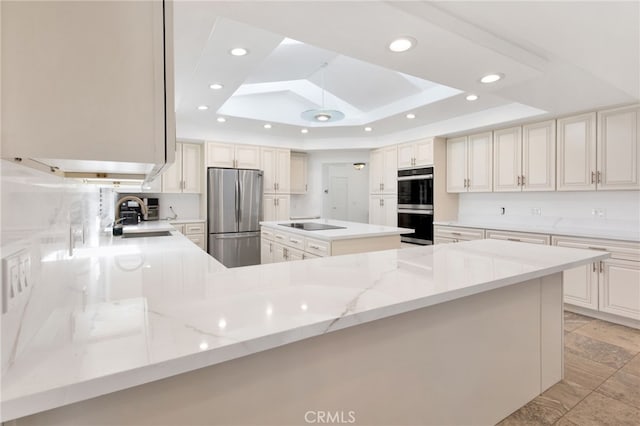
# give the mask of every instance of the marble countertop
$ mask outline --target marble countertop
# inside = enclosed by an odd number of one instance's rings
[[[12,359],[2,377],[1,414],[5,421],[117,391],[330,332],[558,272],[568,268],[606,258],[608,254],[600,252],[490,240],[383,251],[282,263],[227,269],[174,230],[171,236],[126,239],[103,235],[95,247],[78,248],[72,257],[60,256],[43,263],[43,277],[49,268],[61,268],[69,273],[64,282],[42,282],[40,287],[57,296],[56,305],[36,335]],[[47,293],[32,292],[32,297],[22,321],[32,320]]]
[[[335,240],[361,238],[374,237],[412,233],[414,229],[392,227],[362,223],[342,221],[327,219],[315,219],[311,220],[266,221],[260,223],[261,226],[272,228],[279,231],[295,233],[307,237],[330,241]],[[312,222],[344,227],[344,229],[335,229],[314,231],[310,231],[282,226],[279,224],[298,223],[302,222]]]
[[[434,225],[451,226],[522,232],[578,237],[605,239],[640,242],[640,221],[636,222],[610,220],[553,218],[553,217],[537,219],[533,218],[485,217],[471,217],[453,221],[434,221]]]

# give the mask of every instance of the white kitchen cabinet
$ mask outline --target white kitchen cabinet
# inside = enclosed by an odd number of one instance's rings
[[[596,190],[596,112],[563,118],[557,120],[557,191],[573,191]]]
[[[494,131],[493,191],[498,192],[543,191],[555,191],[555,172],[556,168],[555,155],[556,148],[555,125],[555,120],[518,127]]]
[[[213,142],[207,142],[206,147],[207,152],[206,155],[206,167],[221,167],[247,169],[260,169],[260,149],[258,146],[239,144],[233,144]]]
[[[621,316],[640,320],[640,262],[634,261],[615,259],[609,259],[602,262],[602,269],[599,284],[599,310],[605,312]]]
[[[194,222],[189,222],[171,223],[176,230],[184,235],[195,244],[202,249],[206,251],[206,225],[204,221],[192,221]]]
[[[546,245],[550,245],[551,241],[551,237],[548,235],[540,234],[509,231],[489,230],[485,230],[485,238],[489,239],[508,240],[506,241],[524,242],[534,244]]]
[[[281,194],[264,194],[263,199],[263,221],[270,221],[289,220],[290,216],[290,196]]]
[[[306,194],[308,189],[308,158],[307,154],[303,153],[292,152],[290,159],[290,170],[291,194]]]
[[[265,194],[286,194],[290,193],[290,150],[277,148],[265,147],[260,148],[262,166],[264,173],[264,184],[263,189]]]
[[[617,190],[640,189],[639,167],[640,161],[640,106],[635,106],[603,111],[598,112],[598,135],[596,161],[597,165],[597,174],[596,178],[598,190]]]
[[[265,238],[263,233],[262,235],[261,242],[261,264],[274,263],[274,242],[271,240]]]
[[[397,161],[398,169],[419,167],[426,166],[432,166],[434,163],[434,142],[432,138],[420,141],[407,143],[398,145],[397,150]]]
[[[481,229],[435,225],[434,228],[434,244],[453,242],[470,241],[485,238],[485,230]]]
[[[2,98],[2,158],[24,158],[23,164],[30,164],[27,159],[36,159],[48,165],[59,167],[60,171],[85,173],[85,177],[95,177],[97,173],[129,174],[154,178],[168,164],[172,164],[175,147],[175,128],[172,2],[153,1],[139,2],[66,2],[61,1],[25,2],[1,2],[3,67],[1,76]]]
[[[304,237],[297,234],[291,233],[284,231],[274,231],[267,227],[262,227],[261,232],[261,264],[301,260],[326,256],[330,256],[330,245],[328,242]]]
[[[491,192],[492,188],[492,132],[486,132],[478,134],[462,137],[447,140],[447,192]]]
[[[370,158],[370,194],[397,194],[397,146],[393,145],[371,151]]]
[[[378,195],[370,195],[369,212],[369,224],[397,227],[397,196],[392,194],[382,194]]]
[[[201,153],[202,149],[201,144],[189,143],[176,143],[175,163],[166,170],[162,177],[162,192],[167,193],[201,193],[202,174],[203,170]]]

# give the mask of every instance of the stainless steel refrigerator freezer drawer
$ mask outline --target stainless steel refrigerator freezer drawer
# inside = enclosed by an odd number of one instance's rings
[[[209,254],[211,255],[225,266],[229,268],[260,264],[260,232],[247,232],[243,233],[209,234]]]

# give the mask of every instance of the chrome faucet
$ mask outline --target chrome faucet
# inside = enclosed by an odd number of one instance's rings
[[[130,195],[129,196],[125,196],[117,200],[116,204],[115,215],[115,219],[113,220],[118,220],[120,216],[120,212],[121,204],[126,201],[135,201],[140,205],[143,216],[146,219],[148,216],[148,209],[143,200],[138,197]]]

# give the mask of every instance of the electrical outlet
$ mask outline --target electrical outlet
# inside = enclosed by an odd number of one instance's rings
[[[534,215],[540,216],[541,214],[541,208],[532,208],[531,210],[531,214]]]
[[[28,249],[24,249],[7,256],[2,259],[2,314],[9,312],[17,302],[19,295],[31,285],[31,258]]]
[[[603,208],[595,208],[593,209],[592,210],[592,216],[599,217],[597,218],[602,218],[606,217],[606,210]]]

